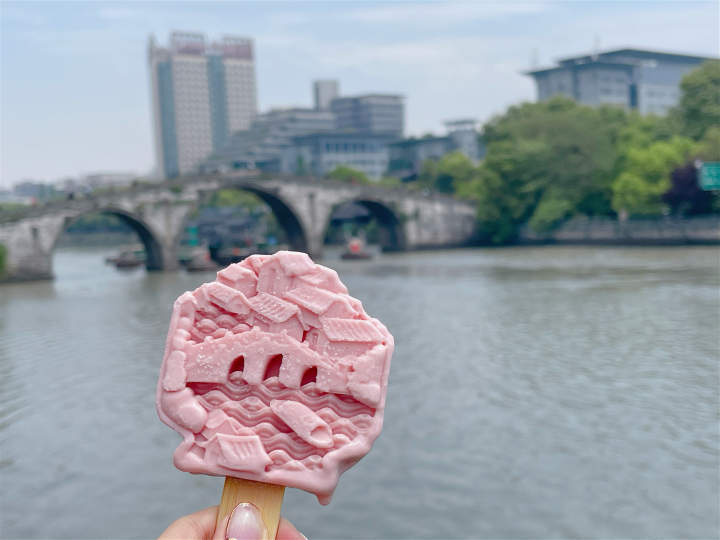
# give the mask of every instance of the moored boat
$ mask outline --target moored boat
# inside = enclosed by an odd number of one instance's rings
[[[347,243],[345,251],[341,254],[341,258],[345,260],[366,260],[372,258],[372,254],[366,250],[364,241],[358,237],[351,237]]]

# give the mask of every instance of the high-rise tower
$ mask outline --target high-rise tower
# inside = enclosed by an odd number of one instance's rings
[[[189,172],[213,151],[221,147],[231,132],[248,129],[257,111],[255,71],[252,39],[228,36],[207,45],[203,34],[173,32],[168,47],[158,47],[153,36],[149,37],[148,56],[152,93],[153,117],[157,167],[163,178],[170,178]]]

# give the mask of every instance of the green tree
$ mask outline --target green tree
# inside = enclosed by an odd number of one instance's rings
[[[662,196],[670,187],[670,173],[678,166],[686,162],[692,155],[695,148],[693,141],[687,138],[677,136],[668,141],[661,141],[655,142],[645,147],[631,147],[624,153],[624,166],[622,171],[612,183],[612,207],[619,213],[626,213],[630,215],[656,215],[662,213],[666,207],[662,201]]]
[[[617,145],[621,153],[625,149],[633,147],[645,147],[655,142],[663,140],[669,140],[675,135],[677,135],[677,128],[668,117],[653,115],[641,115],[636,111],[629,113],[624,124],[618,131]]]
[[[487,153],[478,173],[467,185],[458,189],[458,193],[478,201],[478,218],[481,231],[492,242],[507,242],[513,238],[521,224],[528,222],[537,230],[547,230],[576,213],[591,215],[611,213],[612,181],[618,156],[618,141],[621,129],[627,122],[627,115],[620,109],[607,107],[593,108],[579,105],[567,98],[556,98],[542,103],[527,103],[512,107],[503,115],[495,118],[484,127],[483,139],[487,147]]]
[[[437,163],[435,178],[432,187],[438,192],[451,194],[456,192],[465,184],[469,183],[476,174],[476,168],[471,160],[461,152],[455,151],[442,156]]]
[[[709,128],[720,126],[720,60],[709,60],[683,78],[680,85],[681,91],[681,97],[678,105],[672,115],[677,119],[681,127],[682,134],[696,140],[701,140]]]
[[[718,126],[713,126],[706,130],[705,134],[698,144],[697,149],[697,157],[704,161],[720,161],[720,125]]]
[[[429,189],[443,193],[453,194],[463,190],[463,186],[471,182],[478,172],[478,169],[469,158],[459,151],[455,151],[444,155],[439,160],[431,159],[426,160],[422,165],[421,170],[418,176],[418,184],[424,188]]]
[[[366,174],[356,169],[343,165],[339,165],[326,175],[327,178],[353,184],[369,184],[371,183]]]

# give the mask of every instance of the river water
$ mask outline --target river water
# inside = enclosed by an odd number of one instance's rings
[[[323,262],[337,269],[353,295],[362,299],[368,312],[384,321],[396,339],[383,433],[370,454],[342,477],[331,505],[322,508],[311,494],[290,489],[282,510],[309,538],[669,538],[716,538],[719,526],[718,383],[720,309],[717,248],[618,249],[573,247],[473,250],[387,255],[370,262],[352,263],[330,258]],[[102,264],[103,250],[66,249],[55,254],[56,281],[0,286],[0,536],[7,538],[143,538],[156,536],[177,516],[218,502],[223,479],[188,474],[175,470],[170,457],[180,437],[156,418],[154,392],[172,301],[182,292],[214,277],[210,274],[119,272]]]

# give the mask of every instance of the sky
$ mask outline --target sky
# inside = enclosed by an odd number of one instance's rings
[[[149,174],[154,165],[149,78],[146,51],[149,34],[166,44],[172,30],[198,31],[212,39],[226,33],[254,38],[259,110],[287,106],[311,106],[311,80],[319,78],[339,78],[343,95],[370,92],[400,93],[406,97],[406,134],[443,133],[443,120],[469,116],[483,122],[516,103],[535,99],[534,82],[521,72],[533,65],[551,65],[555,59],[604,49],[631,47],[712,56],[719,54],[719,2],[594,1],[470,2],[271,2],[14,2],[0,0],[0,188],[27,179],[49,181],[103,171]]]

